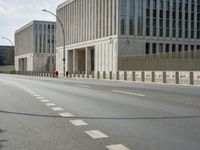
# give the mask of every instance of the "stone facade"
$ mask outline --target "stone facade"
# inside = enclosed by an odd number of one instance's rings
[[[55,22],[37,21],[33,21],[15,32],[15,67],[16,71],[25,71],[44,72],[51,72],[55,70]]]

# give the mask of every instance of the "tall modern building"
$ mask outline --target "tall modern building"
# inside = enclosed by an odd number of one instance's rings
[[[5,60],[4,56],[7,50],[12,49],[13,51],[14,47],[12,46],[2,46],[4,45],[0,46],[0,65],[7,65],[5,64]]]
[[[26,25],[15,32],[15,67],[16,71],[25,71],[44,72],[49,72],[54,70],[55,68],[55,32],[56,24],[55,22],[41,21],[32,21],[32,22]]]
[[[200,0],[67,0],[57,7],[57,14],[63,23],[65,29],[66,41],[66,70],[71,71],[107,71],[132,70],[136,65],[134,60],[136,56],[161,55],[166,55],[178,57],[187,52],[196,52],[200,51]],[[63,65],[63,52],[62,31],[59,24],[57,27],[57,63],[56,67],[59,72],[62,72]]]

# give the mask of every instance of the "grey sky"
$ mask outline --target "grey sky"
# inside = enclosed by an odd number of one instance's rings
[[[32,21],[33,20],[46,20],[55,21],[55,19],[56,18],[46,13],[40,11],[45,8],[54,12],[55,14],[57,6],[61,3],[65,1],[66,0],[0,0],[0,37],[4,36],[10,38],[14,43],[14,32],[21,27],[26,24]],[[0,45],[11,45],[5,40],[0,38]]]

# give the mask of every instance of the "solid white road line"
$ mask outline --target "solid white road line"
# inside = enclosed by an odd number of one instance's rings
[[[52,107],[52,110],[57,111],[63,111],[64,109],[60,107]]]
[[[86,126],[89,125],[85,122],[81,120],[72,120],[70,121],[73,125],[78,126]]]
[[[146,97],[146,95],[135,93],[128,92],[124,91],[112,90],[113,92],[125,94],[134,95],[135,96]]]
[[[37,99],[44,99],[44,97],[37,97]]]
[[[79,84],[75,84],[75,86],[79,87],[90,88],[90,86],[81,85]]]
[[[108,135],[105,134],[100,131],[96,130],[92,130],[88,131],[85,131],[86,135],[87,134],[94,139],[108,138]]]
[[[48,100],[42,100],[40,101],[46,103],[47,102],[51,102]]]
[[[111,145],[105,147],[109,150],[130,150],[130,149],[121,144],[116,144],[118,145]]]
[[[60,116],[65,117],[73,117],[75,116],[69,113],[65,113],[67,112],[63,113],[59,113]]]
[[[46,103],[47,106],[55,106],[55,104],[53,103]]]

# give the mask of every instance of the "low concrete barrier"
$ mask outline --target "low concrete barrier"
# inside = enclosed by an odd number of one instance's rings
[[[174,84],[193,85],[200,85],[200,71],[193,72],[181,71],[122,71],[116,72],[108,71],[110,72],[102,71],[104,72],[97,71],[99,72],[92,72],[91,74],[87,74],[86,73],[86,77],[84,77],[85,74],[82,74],[82,78],[105,79],[103,80],[116,80],[123,81],[138,82],[159,83],[170,84]],[[78,76],[76,75],[75,75],[73,76]]]

